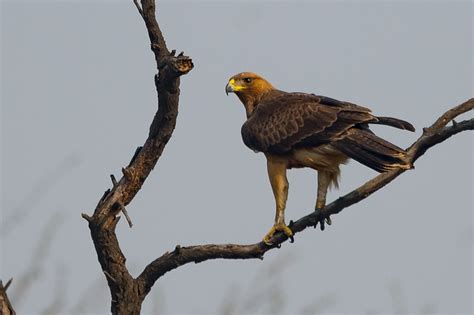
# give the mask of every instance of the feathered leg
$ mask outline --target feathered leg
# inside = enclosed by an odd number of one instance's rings
[[[274,234],[278,231],[285,233],[290,238],[293,234],[291,230],[285,223],[284,214],[288,193],[288,189],[289,187],[286,175],[286,162],[275,159],[270,158],[272,157],[267,157],[267,168],[270,181],[275,199],[276,205],[276,210],[274,226],[270,230],[265,236],[263,240],[266,244],[271,245],[270,240]]]
[[[331,172],[323,171],[318,171],[318,184],[317,199],[315,209],[316,213],[317,212],[324,208],[326,204],[326,197],[329,186],[335,180],[337,184],[337,174],[332,174]],[[324,230],[325,226],[324,220],[325,220],[328,225],[332,224],[330,217],[323,218],[319,221],[321,230]]]

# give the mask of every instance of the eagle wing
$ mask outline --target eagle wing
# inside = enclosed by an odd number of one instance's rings
[[[302,93],[288,93],[280,91],[274,91],[262,99],[253,113],[244,124],[241,131],[244,143],[250,148],[256,151],[282,154],[298,147],[314,146],[339,140],[344,137],[344,132],[359,124],[363,129],[368,122],[377,122],[377,118],[371,114],[368,108],[322,96]]]

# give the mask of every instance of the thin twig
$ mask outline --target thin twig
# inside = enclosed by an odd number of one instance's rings
[[[131,229],[133,226],[133,224],[129,215],[128,212],[124,206],[120,204],[121,210],[124,215],[129,226]]]
[[[13,278],[10,278],[7,282],[4,287],[4,290],[7,291],[9,286],[11,285]]]
[[[139,3],[138,4],[138,0],[134,0],[134,3],[139,13],[142,17],[143,19],[143,11]]]
[[[114,187],[116,187],[118,183],[114,175],[112,173],[110,176],[113,186]]]
[[[117,284],[117,280],[105,270],[104,269],[104,274],[113,282],[116,284]]]

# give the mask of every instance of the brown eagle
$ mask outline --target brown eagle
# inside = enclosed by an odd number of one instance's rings
[[[373,116],[370,109],[350,103],[312,94],[286,92],[276,89],[264,78],[252,72],[242,72],[230,78],[226,87],[226,93],[235,93],[245,107],[247,118],[241,129],[243,141],[248,147],[256,152],[263,152],[266,156],[268,173],[276,204],[276,212],[274,225],[264,238],[264,242],[269,244],[272,237],[278,230],[290,237],[294,234],[285,223],[284,214],[289,187],[286,175],[286,169],[308,167],[318,171],[318,185],[315,212],[325,207],[328,187],[333,186],[338,187],[339,166],[351,158],[379,172],[383,172],[398,168],[409,169],[413,166],[405,160],[406,151],[374,134],[369,128],[369,124],[381,124],[412,131],[416,130],[410,123],[396,118]],[[324,230],[324,219],[320,223],[320,228]],[[332,224],[328,216],[326,223]]]

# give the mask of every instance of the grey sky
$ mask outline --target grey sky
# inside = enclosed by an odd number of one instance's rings
[[[416,134],[378,127],[375,132],[401,146],[408,146],[440,113],[472,96],[472,3],[468,1],[404,1],[362,2],[358,1],[256,2],[158,2],[158,18],[170,49],[184,50],[195,61],[195,69],[182,79],[180,113],[176,130],[159,163],[128,210],[134,223],[132,230],[122,221],[117,232],[131,272],[136,275],[146,264],[174,246],[207,243],[250,243],[260,240],[273,223],[274,201],[266,175],[265,158],[247,149],[240,139],[240,127],[246,116],[236,96],[225,97],[224,86],[231,75],[246,70],[258,72],[280,89],[316,93],[368,106],[377,114],[409,119],[418,129]],[[66,297],[64,314],[74,309],[91,314],[108,313],[110,301],[85,221],[79,217],[81,212],[91,213],[104,190],[110,187],[109,173],[120,174],[120,168],[128,163],[136,147],[144,142],[157,103],[153,83],[154,63],[145,28],[132,2],[10,2],[2,2],[2,198],[1,211],[3,222],[16,211],[22,214],[18,225],[2,236],[0,278],[18,277],[28,269],[42,230],[54,214],[63,217],[49,250],[38,282],[23,296],[12,297],[19,314],[36,314],[43,310],[54,295],[59,282]],[[371,312],[394,313],[401,304],[404,312],[419,313],[432,307],[437,313],[472,314],[473,183],[472,134],[465,132],[432,149],[416,163],[416,168],[374,195],[333,218],[334,224],[324,232],[309,230],[297,235],[295,243],[267,253],[264,261],[215,261],[185,266],[162,277],[144,304],[144,313],[153,311],[154,298],[164,299],[163,314],[214,314],[232,291],[238,304],[244,294],[256,289],[254,279],[273,266],[278,273],[285,303],[282,314],[293,314],[325,295],[336,299],[326,312],[360,314]],[[310,170],[291,171],[287,219],[295,219],[310,212],[316,197],[316,175]],[[343,168],[341,189],[330,193],[329,201],[374,177],[375,172],[353,161]],[[98,302],[75,305],[87,290],[97,293]],[[401,303],[394,303],[392,296],[399,296]],[[58,269],[66,274],[57,280]],[[54,178],[50,185],[41,178]]]

